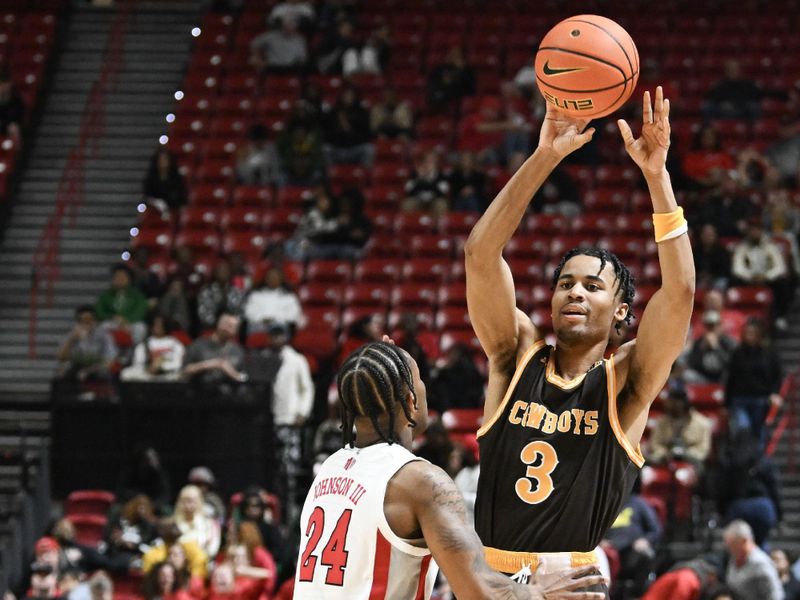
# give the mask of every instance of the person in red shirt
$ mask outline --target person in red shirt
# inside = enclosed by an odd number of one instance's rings
[[[679,564],[673,569],[659,577],[642,597],[641,600],[700,600],[704,592],[718,582],[718,575],[715,567],[705,560],[699,558],[694,560]]]
[[[146,575],[143,587],[144,595],[146,600],[197,600],[187,591],[181,588],[179,578],[175,568],[171,563],[166,561],[158,564]]]
[[[684,173],[701,185],[709,187],[719,181],[719,172],[734,169],[736,164],[732,156],[721,148],[721,143],[717,130],[710,125],[706,125],[697,132],[694,140],[692,150],[686,154],[682,165]]]

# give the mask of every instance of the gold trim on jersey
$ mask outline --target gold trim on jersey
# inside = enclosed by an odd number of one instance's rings
[[[505,395],[492,417],[479,428],[475,437],[480,437],[486,433],[501,416],[515,388],[527,365],[531,359],[545,344],[545,340],[539,340],[530,347],[517,365],[512,379],[508,387]]]
[[[557,374],[555,370],[555,354],[554,349],[551,349],[548,359],[545,372],[545,377],[547,381],[563,390],[571,390],[581,384],[586,376],[586,372],[572,379],[566,379]]]
[[[484,553],[487,564],[493,569],[500,572],[510,574],[517,573],[525,566],[529,566],[532,572],[535,572],[541,563],[551,557],[558,555],[569,554],[571,568],[595,565],[600,562],[596,551],[586,552],[543,553],[521,552],[507,551],[489,547],[484,547]]]
[[[616,438],[618,442],[626,452],[631,461],[639,468],[643,467],[645,460],[641,452],[640,444],[635,449],[625,433],[619,421],[617,409],[617,398],[616,377],[613,353],[606,362],[608,404],[608,411],[609,421]]]

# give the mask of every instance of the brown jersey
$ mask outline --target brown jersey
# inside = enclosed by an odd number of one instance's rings
[[[555,373],[553,349],[540,340],[531,347],[520,362],[505,396],[494,416],[477,431],[480,450],[480,472],[475,509],[476,529],[485,547],[518,552],[587,552],[596,548],[626,501],[644,460],[638,448],[634,449],[619,424],[616,405],[616,384],[613,357],[597,362],[585,375],[567,381]]]

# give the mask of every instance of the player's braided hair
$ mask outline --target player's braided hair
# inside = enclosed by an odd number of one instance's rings
[[[339,372],[337,384],[339,396],[343,407],[342,427],[344,445],[350,445],[353,441],[353,425],[356,416],[368,416],[380,438],[390,444],[398,441],[394,431],[395,419],[395,406],[398,402],[412,427],[416,423],[411,416],[405,399],[409,391],[416,400],[411,369],[400,349],[392,344],[381,342],[372,342],[363,346],[351,354],[343,364]],[[384,431],[379,421],[379,416],[388,414],[388,430]]]
[[[628,304],[629,308],[623,321],[618,321],[614,326],[619,333],[623,322],[629,325],[634,316],[632,308],[635,295],[635,278],[621,260],[613,253],[603,248],[597,247],[578,247],[569,251],[564,255],[553,273],[552,284],[554,290],[566,262],[573,257],[579,255],[584,255],[598,258],[601,262],[598,274],[604,269],[606,263],[610,263],[614,270],[617,289],[622,298],[622,302]]]

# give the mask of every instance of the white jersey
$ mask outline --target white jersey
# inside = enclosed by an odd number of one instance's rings
[[[391,530],[384,513],[384,500],[387,484],[402,466],[414,460],[421,460],[399,444],[380,443],[363,448],[346,447],[336,452],[323,463],[306,498],[301,516],[301,541],[293,600],[429,600],[439,570],[428,549],[412,544],[421,540],[403,540]]]

